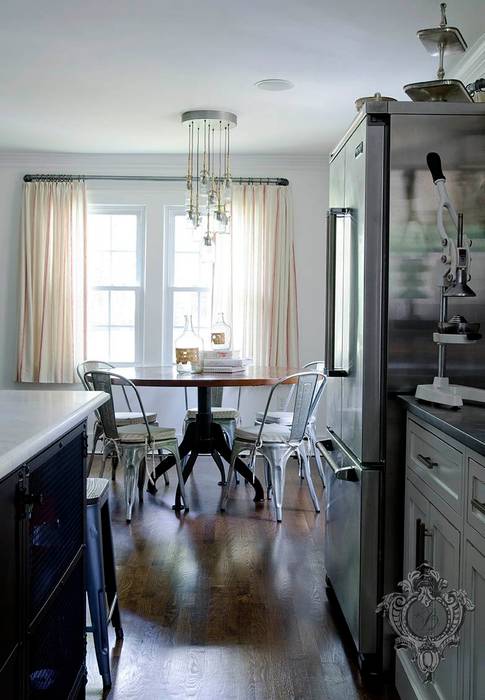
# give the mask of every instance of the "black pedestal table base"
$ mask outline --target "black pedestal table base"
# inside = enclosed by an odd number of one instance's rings
[[[196,420],[188,424],[184,437],[179,446],[179,451],[181,460],[188,456],[183,472],[184,483],[188,479],[199,455],[212,455],[220,470],[220,456],[229,464],[231,456],[231,450],[226,440],[224,432],[221,426],[213,421],[211,410],[211,388],[198,386],[198,411]],[[264,501],[264,493],[261,484],[244,462],[238,458],[235,464],[235,469],[246,481],[252,485],[255,491],[254,502]],[[170,455],[163,459],[156,468],[153,477],[155,481],[175,464],[175,458]],[[180,488],[177,488],[175,510],[181,510]],[[153,494],[157,491],[156,486],[149,481],[146,489]],[[224,483],[223,469],[221,475]]]

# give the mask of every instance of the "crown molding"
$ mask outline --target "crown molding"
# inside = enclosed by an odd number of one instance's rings
[[[465,84],[472,82],[481,77],[485,77],[485,34],[483,34],[463,56],[455,65],[452,70],[453,78],[461,80]]]
[[[38,152],[0,152],[0,167],[8,167],[38,173],[107,174],[184,175],[186,166],[186,154],[89,154]],[[302,171],[323,172],[327,167],[327,157],[323,155],[259,155],[233,154],[232,159],[232,169],[235,177],[244,176],[279,176],[284,177],[291,172]]]

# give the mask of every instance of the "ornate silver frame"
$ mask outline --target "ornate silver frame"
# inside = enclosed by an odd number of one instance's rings
[[[432,682],[433,674],[444,657],[447,648],[458,645],[460,640],[458,632],[464,621],[465,611],[473,611],[475,607],[465,591],[452,589],[448,590],[448,582],[429,564],[423,563],[415,570],[409,573],[406,579],[398,584],[403,592],[394,592],[386,595],[376,609],[376,613],[384,613],[396,635],[395,648],[410,648],[413,652],[412,660],[424,676],[424,683]],[[412,628],[411,618],[414,606],[430,611],[425,621],[423,633],[419,633]],[[440,623],[436,631],[437,619]]]

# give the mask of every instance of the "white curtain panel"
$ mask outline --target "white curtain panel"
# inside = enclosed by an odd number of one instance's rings
[[[85,181],[57,181],[42,180],[24,184],[21,223],[21,249],[19,331],[17,381],[43,383],[72,383],[76,381],[75,369],[79,359],[85,355],[85,299],[87,203]]]
[[[216,253],[212,305],[213,315],[222,310],[233,328],[233,348],[241,350],[244,357],[250,357],[257,366],[299,367],[299,347],[296,282],[292,213],[290,203],[290,192],[288,187],[246,184],[234,185],[233,200],[232,235],[218,234],[215,247]]]

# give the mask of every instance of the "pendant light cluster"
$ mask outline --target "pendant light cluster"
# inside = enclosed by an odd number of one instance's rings
[[[230,162],[230,129],[237,125],[237,117],[234,113],[212,110],[194,110],[182,113],[182,123],[188,124],[188,147],[186,207],[187,217],[201,237],[203,248],[212,249],[216,234],[229,233],[230,229],[232,209],[232,180]]]

